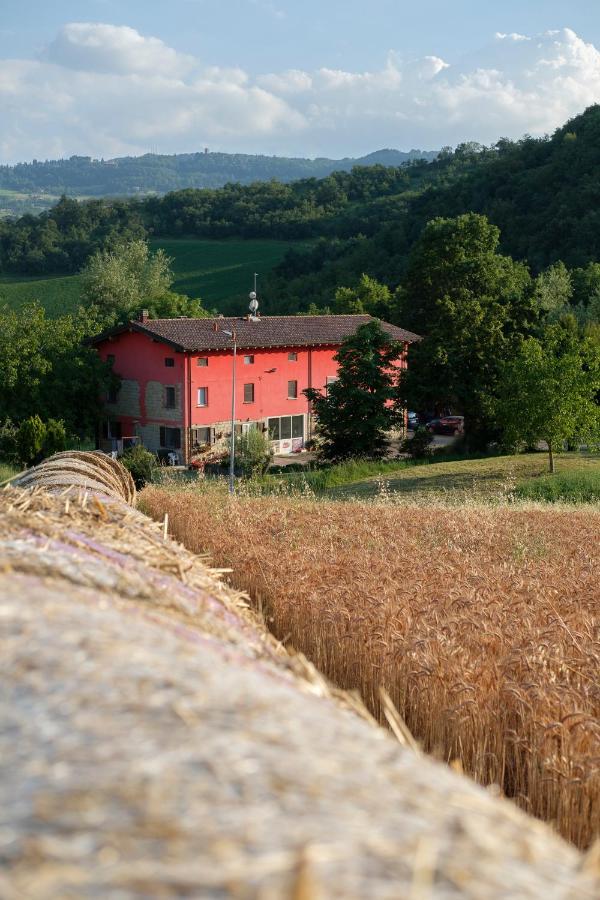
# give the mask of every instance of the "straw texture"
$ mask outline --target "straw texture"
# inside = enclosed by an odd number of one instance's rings
[[[354,698],[333,691],[302,657],[290,657],[260,626],[242,596],[221,583],[204,562],[162,535],[162,527],[109,495],[104,499],[75,487],[62,492],[15,488],[0,492],[0,608],[2,684],[0,712],[0,896],[9,900],[60,898],[222,897],[308,900],[335,898],[595,898],[600,887],[594,853],[584,857],[540,824],[462,777],[406,748],[373,723]]]

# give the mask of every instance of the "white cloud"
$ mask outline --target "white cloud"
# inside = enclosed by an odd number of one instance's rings
[[[70,23],[63,27],[44,53],[44,59],[59,66],[82,71],[117,74],[143,73],[150,74],[164,70],[172,76],[182,75],[195,65],[193,57],[180,54],[155,37],[143,37],[134,28],[98,23]]]
[[[501,34],[476,57],[454,66],[434,54],[412,61],[390,52],[381,67],[366,72],[323,67],[311,72],[292,68],[253,77],[242,69],[207,65],[131,28],[100,24],[72,23],[64,26],[38,60],[0,60],[0,106],[3,115],[0,136],[0,162],[75,154],[102,156],[143,153],[153,146],[161,152],[180,152],[208,145],[231,151],[354,155],[384,146],[433,148],[470,139],[490,143],[502,136],[517,137],[525,133],[544,134],[600,99],[600,51],[569,29],[532,36]]]
[[[257,82],[263,87],[275,93],[284,95],[291,94],[303,93],[311,89],[313,84],[313,80],[309,73],[295,69],[291,69],[279,74],[274,73],[258,76]]]
[[[495,36],[498,41],[506,40],[516,42],[530,41],[532,39],[530,37],[514,32],[509,34],[505,33],[497,32]]]

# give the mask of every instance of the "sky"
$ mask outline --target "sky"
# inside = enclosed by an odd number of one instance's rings
[[[210,150],[304,156],[355,157],[384,147],[434,149],[472,139],[489,145],[499,138],[547,134],[600,98],[600,2],[596,0],[505,0],[500,4],[476,0],[232,0],[76,0],[18,0],[0,0],[0,163],[80,155],[99,157]]]

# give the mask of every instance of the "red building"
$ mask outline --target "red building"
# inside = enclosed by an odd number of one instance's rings
[[[175,452],[179,461],[186,464],[208,447],[228,442],[231,430],[233,357],[233,333],[237,344],[235,371],[235,428],[240,434],[253,427],[268,431],[276,453],[288,453],[302,448],[312,432],[311,413],[303,391],[307,387],[325,388],[336,377],[337,365],[333,358],[343,340],[372,318],[366,315],[310,316],[279,316],[196,319],[186,318],[150,320],[144,313],[140,319],[106,332],[93,340],[103,360],[112,359],[114,370],[121,378],[120,390],[106,398],[106,413],[100,445],[103,450],[122,449],[131,440],[139,441],[152,451]],[[381,323],[386,332],[405,347],[398,366],[406,366],[406,348],[418,336],[392,325]]]

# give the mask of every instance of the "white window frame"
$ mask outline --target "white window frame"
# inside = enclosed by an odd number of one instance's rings
[[[203,408],[208,407],[209,403],[209,399],[208,386],[202,386],[197,388],[197,408]],[[204,393],[204,402],[200,402],[200,393],[202,390]]]

